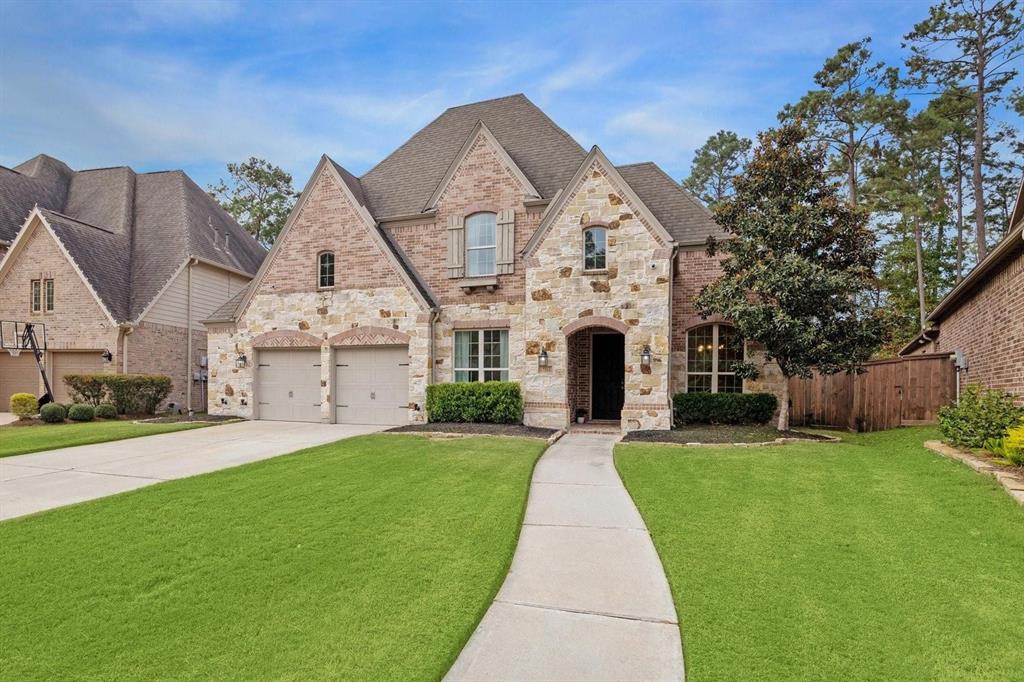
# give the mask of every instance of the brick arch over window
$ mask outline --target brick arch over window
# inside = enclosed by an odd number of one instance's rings
[[[318,348],[321,344],[321,340],[310,334],[295,330],[278,330],[261,334],[254,338],[252,344],[254,348]]]
[[[328,344],[333,346],[395,345],[407,345],[411,338],[408,334],[389,328],[368,325],[356,327],[332,336],[328,340]]]
[[[732,325],[725,317],[716,314],[706,317],[702,317],[699,315],[690,315],[683,319],[681,327],[683,331],[688,331],[692,329],[706,325],[715,324]]]
[[[563,334],[567,337],[580,330],[592,327],[599,327],[608,328],[625,335],[630,327],[620,320],[614,318],[603,316],[586,316],[573,321],[567,324],[562,328]]]

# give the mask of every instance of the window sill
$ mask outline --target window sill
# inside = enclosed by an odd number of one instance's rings
[[[609,272],[609,270],[605,268],[606,269],[596,269],[590,270],[585,269],[581,272],[584,276],[599,275],[607,275]]]
[[[498,283],[496,274],[491,276],[468,277],[460,280],[456,284],[467,294],[479,289],[484,289],[491,293],[498,288]]]

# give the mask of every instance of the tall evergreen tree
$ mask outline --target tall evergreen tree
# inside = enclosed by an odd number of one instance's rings
[[[699,198],[709,207],[713,207],[733,194],[733,181],[736,175],[741,172],[746,162],[752,143],[750,139],[741,137],[732,131],[720,130],[712,136],[696,151],[690,174],[682,183],[684,187]]]
[[[999,100],[1005,87],[1018,73],[1011,65],[1024,47],[1021,38],[1024,27],[1024,20],[1018,0],[943,0],[929,9],[929,16],[904,36],[904,47],[910,46],[912,54],[907,63],[915,82],[946,87],[958,85],[971,93],[975,111],[972,175],[977,252],[979,262],[985,258],[987,251],[986,237],[984,175],[988,116],[991,106]]]
[[[734,238],[709,244],[709,252],[723,251],[723,276],[703,289],[696,302],[703,315],[719,314],[732,321],[743,338],[762,344],[768,357],[776,362],[786,380],[783,384],[778,429],[789,428],[788,378],[809,375],[813,367],[824,373],[854,371],[878,349],[885,335],[884,313],[870,302],[877,253],[865,212],[846,203],[829,175],[824,145],[807,143],[808,131],[798,124],[787,124],[759,135],[759,145],[745,170],[735,181],[735,195],[715,206],[715,219]],[[741,363],[733,367],[742,377],[757,374],[752,365]]]
[[[884,133],[886,121],[906,109],[907,104],[898,100],[893,93],[895,82],[894,73],[881,62],[872,62],[872,54],[869,48],[871,37],[842,46],[813,77],[817,88],[811,90],[795,104],[786,106],[779,115],[780,122],[801,120],[810,128],[811,139],[826,142],[837,156],[838,164],[846,178],[848,201],[855,207],[858,202],[861,160]]]
[[[208,193],[222,205],[258,242],[270,247],[283,227],[298,195],[292,185],[292,176],[282,169],[262,159],[252,157],[241,164],[229,163],[227,167],[230,177],[229,183],[223,179],[207,188]]]

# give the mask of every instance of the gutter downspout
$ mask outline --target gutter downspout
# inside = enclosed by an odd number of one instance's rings
[[[192,369],[193,365],[192,348],[192,280],[191,274],[193,267],[197,261],[195,258],[191,258],[186,268],[186,318],[187,342],[186,383],[186,399],[187,413],[190,420],[193,416],[192,399]]]
[[[670,429],[674,424],[673,390],[679,388],[673,386],[673,360],[674,338],[675,329],[673,324],[674,316],[673,304],[674,300],[674,286],[680,248],[677,244],[673,246],[669,264],[668,323],[667,379],[666,384],[668,388],[668,405],[670,420]]]
[[[122,374],[129,374],[128,367],[128,337],[135,329],[137,325],[133,323],[129,323],[120,325],[120,329],[122,341],[121,355],[122,359]]]
[[[436,364],[434,355],[435,345],[434,333],[435,329],[434,326],[440,315],[440,309],[436,307],[430,309],[428,321],[429,344],[428,349],[429,363],[430,363],[428,376],[430,385],[435,384],[435,368]]]

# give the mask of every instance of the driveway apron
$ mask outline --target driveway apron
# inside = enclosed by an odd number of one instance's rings
[[[612,452],[617,436],[583,433],[566,435],[547,451],[535,468],[523,527],[510,570],[497,596],[445,679],[452,680],[681,680],[684,676],[683,657],[676,613],[663,568],[644,523],[614,468]]]
[[[387,427],[260,421],[247,421],[210,427],[52,450],[0,459],[0,520],[107,496],[168,480],[187,477],[273,457],[309,447],[381,430]]]

